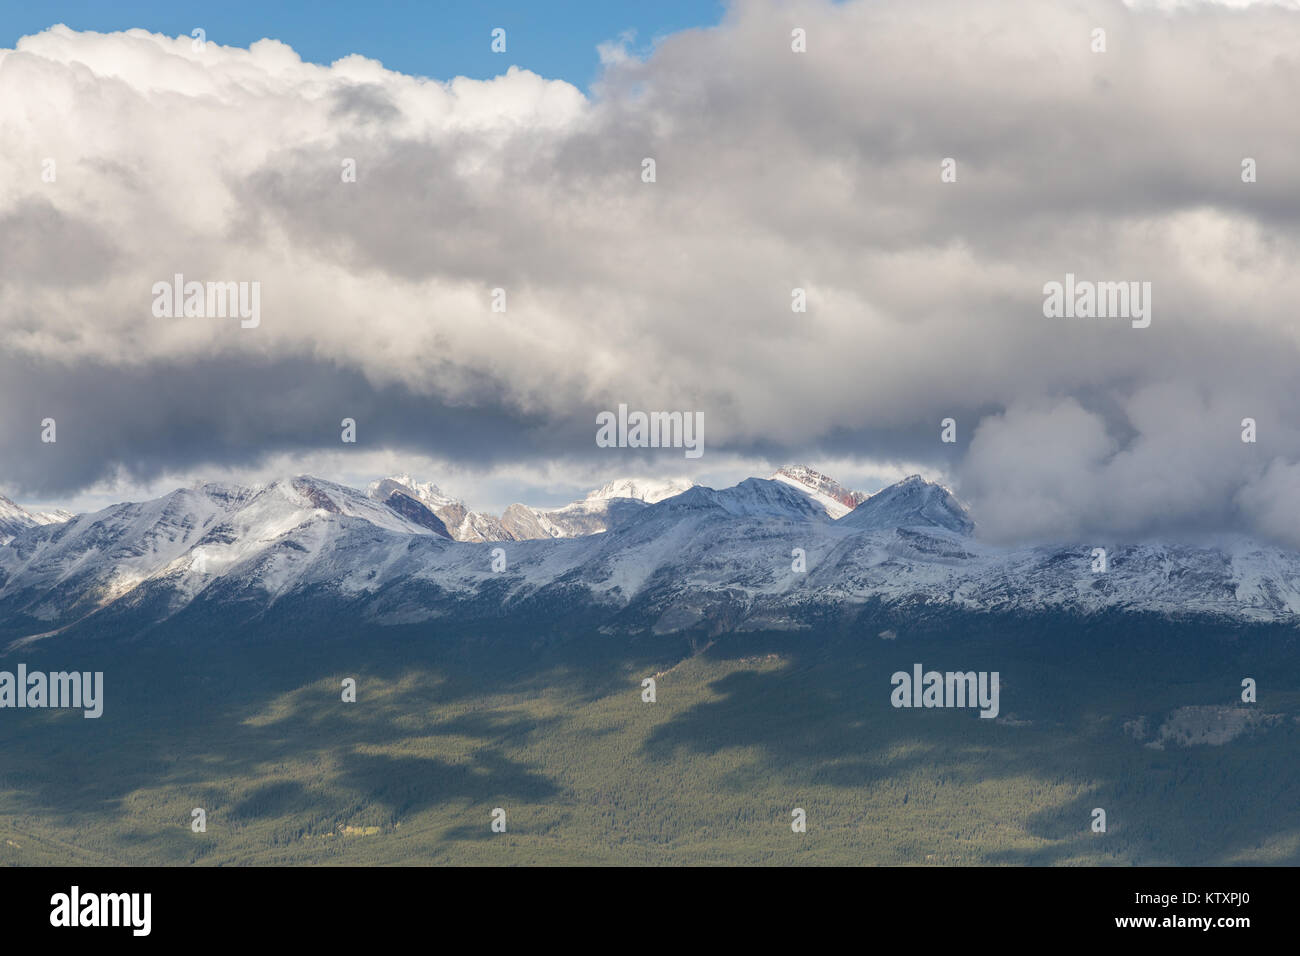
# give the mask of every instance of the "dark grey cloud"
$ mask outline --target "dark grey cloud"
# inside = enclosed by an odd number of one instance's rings
[[[116,265],[117,254],[111,239],[98,224],[64,213],[42,196],[25,196],[0,214],[0,260],[6,281],[46,287],[84,286],[105,279]],[[16,298],[7,303],[6,314],[11,315],[22,312],[23,303]]]
[[[554,439],[574,450],[590,444],[590,429],[559,434],[533,418],[483,402],[458,408],[393,386],[375,387],[354,370],[308,359],[259,359],[221,357],[171,365],[128,368],[83,364],[71,369],[52,362],[22,364],[0,358],[0,371],[10,395],[0,429],[7,485],[24,494],[70,494],[124,472],[145,483],[168,473],[207,466],[254,467],[276,453],[304,453],[321,449],[354,450],[341,441],[340,421],[348,416],[357,422],[356,452],[382,447],[402,449],[414,455],[448,457],[479,468],[552,452]],[[42,443],[40,423],[48,417],[56,420],[57,442]]]

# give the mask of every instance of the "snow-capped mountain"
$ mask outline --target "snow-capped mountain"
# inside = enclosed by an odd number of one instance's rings
[[[0,496],[0,545],[6,544],[16,535],[26,529],[42,525],[62,523],[73,517],[71,512],[60,510],[52,512],[32,512],[23,508],[4,496]]]
[[[0,551],[0,605],[16,605],[34,619],[67,623],[67,618],[102,608],[151,582],[166,582],[175,592],[170,603],[178,608],[214,579],[243,572],[258,565],[267,593],[275,593],[281,583],[292,584],[287,556],[324,553],[350,531],[389,535],[396,539],[440,535],[423,521],[413,520],[382,506],[354,489],[319,479],[300,477],[249,488],[215,482],[179,490],[149,502],[120,504],[58,524],[26,529]]]
[[[547,515],[566,514],[569,525],[536,523],[546,535],[479,541],[455,541],[434,509],[446,507],[436,487],[387,478],[364,492],[305,476],[248,488],[213,483],[176,491],[155,501],[119,505],[60,524],[26,526],[0,549],[0,632],[19,638],[114,620],[116,631],[146,626],[198,607],[226,622],[254,619],[285,599],[318,601],[337,619],[372,625],[499,619],[515,614],[539,628],[576,614],[586,623],[623,631],[671,632],[686,629],[793,629],[883,609],[899,622],[925,614],[956,612],[1089,614],[1143,612],[1221,620],[1300,623],[1300,554],[1241,538],[1204,543],[1080,542],[1052,547],[1007,549],[978,540],[966,509],[945,487],[914,476],[876,493],[836,520],[817,497],[790,480],[751,478],[724,490],[695,486],[651,502],[602,491]],[[551,534],[579,527],[579,516],[611,524],[603,533]],[[1094,572],[1092,548],[1107,548],[1107,569]]]
[[[647,505],[679,494],[694,486],[689,481],[672,479],[664,480],[619,479],[591,492],[583,499],[557,509],[538,509],[519,504],[513,505],[503,514],[502,523],[517,539],[575,537],[601,533],[621,526],[638,514]]]
[[[463,542],[509,541],[582,536],[604,532],[628,519],[645,505],[682,492],[692,486],[689,481],[624,479],[611,482],[592,492],[583,499],[557,509],[541,509],[518,503],[510,505],[500,517],[468,509],[463,502],[444,493],[435,484],[418,482],[407,475],[397,475],[372,483],[367,492],[369,496],[395,509],[406,507],[405,498],[419,501],[442,521],[450,537]]]
[[[0,542],[6,542],[19,532],[38,524],[33,515],[7,498],[0,496]]]
[[[837,519],[847,514],[867,499],[870,495],[848,489],[832,478],[806,466],[797,465],[780,468],[772,475],[772,479],[786,483],[803,491],[823,506],[829,516]]]
[[[431,482],[418,482],[404,474],[373,482],[367,489],[367,496],[399,512],[414,510],[412,503],[418,504],[433,514],[442,526],[442,533],[459,541],[483,541],[504,540],[510,537],[502,530],[498,519],[471,511],[459,500],[447,495]]]
[[[967,510],[947,488],[913,475],[871,496],[866,496],[851,513],[845,514],[844,521],[847,526],[863,529],[880,530],[909,527],[934,527],[964,534],[973,533],[974,525]]]
[[[584,500],[588,502],[618,499],[631,499],[651,504],[682,493],[694,486],[694,482],[684,479],[620,479],[606,484],[588,494]]]

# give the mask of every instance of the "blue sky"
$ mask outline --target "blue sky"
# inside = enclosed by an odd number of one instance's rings
[[[306,60],[325,64],[354,52],[379,60],[390,70],[444,79],[459,75],[477,78],[496,76],[512,64],[586,89],[599,70],[598,44],[616,39],[627,30],[636,31],[631,49],[641,51],[660,37],[685,28],[715,25],[721,17],[724,5],[716,0],[656,0],[652,3],[606,2],[599,0],[549,0],[545,3],[522,0],[431,0],[403,2],[246,2],[178,2],[174,0],[57,0],[51,3],[26,5],[10,2],[0,6],[0,47],[12,48],[17,39],[61,22],[75,29],[107,32],[138,27],[176,37],[201,26],[213,43],[245,47],[266,36],[288,43]],[[490,33],[495,26],[507,30],[507,53],[499,54],[490,51]]]

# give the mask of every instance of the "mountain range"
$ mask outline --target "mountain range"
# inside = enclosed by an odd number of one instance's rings
[[[584,499],[558,509],[540,509],[517,503],[508,507],[500,517],[467,509],[463,502],[445,494],[435,484],[418,482],[407,475],[399,475],[372,483],[367,490],[368,496],[409,517],[438,534],[460,541],[481,542],[581,536],[606,531],[637,512],[642,505],[653,503],[688,489],[692,483],[682,480],[648,481],[623,480],[611,482],[587,495]],[[424,511],[431,512],[438,522],[430,522]]]
[[[432,485],[401,475],[377,481],[364,491],[305,475],[248,487],[216,482],[178,490],[152,501],[117,504],[90,515],[32,514],[0,497],[0,632],[9,642],[107,625],[138,631],[181,615],[210,611],[233,623],[255,621],[282,602],[309,598],[346,620],[377,625],[486,620],[515,614],[547,623],[579,618],[612,633],[800,629],[875,607],[900,620],[947,611],[1092,615],[1120,611],[1245,622],[1300,621],[1300,554],[1241,537],[1207,542],[1076,542],[1008,549],[982,541],[967,508],[944,486],[914,475],[868,496],[806,467],[791,467],[720,490],[682,482],[616,481],[567,506],[549,510],[513,505],[499,517],[473,511]],[[1094,571],[1094,547],[1107,548],[1106,571]]]

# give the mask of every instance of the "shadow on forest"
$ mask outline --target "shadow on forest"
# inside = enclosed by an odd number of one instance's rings
[[[1094,622],[1075,628],[967,620],[959,627],[899,628],[896,641],[872,637],[880,628],[719,637],[698,654],[704,665],[779,657],[779,665],[733,671],[709,683],[715,698],[688,708],[648,733],[640,758],[659,762],[683,751],[706,759],[736,747],[755,748],[762,757],[731,774],[729,786],[742,795],[755,775],[791,784],[861,789],[905,776],[957,787],[988,781],[1021,788],[1026,780],[1076,782],[1085,794],[1047,809],[1026,798],[1019,825],[1050,844],[1031,853],[989,848],[989,862],[1052,864],[1097,851],[1097,837],[1087,831],[1093,806],[1108,808],[1107,852],[1118,862],[1220,864],[1300,829],[1300,765],[1291,758],[1299,735],[1294,722],[1226,746],[1150,750],[1123,733],[1123,721],[1192,704],[1233,703],[1239,675],[1265,676],[1271,687],[1300,686],[1294,636],[1261,630],[1246,640],[1210,629]],[[437,634],[427,628],[374,628],[362,636],[339,632],[230,634],[202,639],[166,630],[132,642],[83,637],[46,641],[0,659],[0,668],[103,670],[106,682],[104,717],[85,721],[79,712],[9,711],[0,725],[1,778],[10,810],[68,825],[122,814],[126,795],[166,782],[239,823],[301,814],[330,823],[374,806],[393,819],[444,803],[564,802],[559,768],[529,765],[506,755],[514,746],[563,730],[561,716],[538,717],[516,703],[548,693],[572,708],[635,688],[643,674],[667,669],[689,656],[692,636],[629,639],[600,636],[542,637],[518,621],[487,640],[475,634]],[[999,671],[1002,721],[979,719],[973,711],[894,709],[889,675],[916,662],[928,669]],[[423,738],[441,740],[456,756],[377,752]],[[310,779],[277,779],[278,767],[290,759],[319,767]],[[358,703],[340,701],[341,679],[357,678]],[[480,839],[484,829],[459,828],[451,839]],[[240,793],[227,784],[242,777],[262,781]],[[151,834],[131,831],[123,839],[147,845]]]

